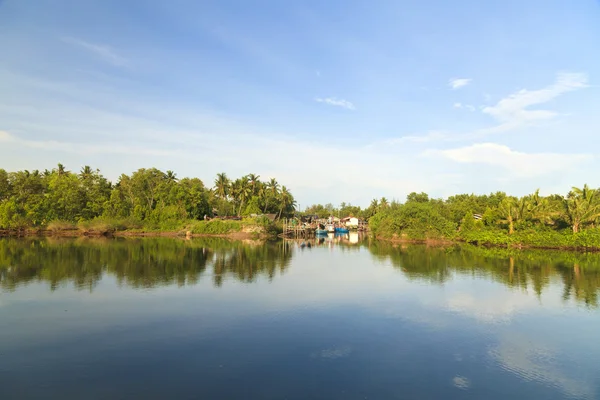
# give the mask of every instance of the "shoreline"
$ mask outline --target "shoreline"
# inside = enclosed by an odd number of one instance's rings
[[[214,237],[225,238],[235,240],[262,239],[267,239],[271,237],[263,233],[238,231],[221,234],[193,233],[182,231],[130,231],[100,232],[86,232],[78,230],[65,230],[55,231],[44,229],[26,229],[21,231],[11,230],[0,230],[0,238],[8,237],[13,238],[52,237],[74,238],[83,237],[101,238],[124,237],[134,238],[151,237],[188,238]]]
[[[435,247],[441,247],[455,245],[467,245],[475,247],[490,248],[496,248],[520,250],[552,250],[578,252],[588,252],[595,253],[600,252],[600,246],[592,246],[588,247],[578,246],[545,246],[529,245],[520,243],[510,244],[496,244],[484,243],[478,244],[474,243],[470,243],[464,240],[456,239],[420,239],[398,238],[387,238],[379,236],[374,238],[378,240],[395,244],[418,244]]]
[[[8,237],[15,238],[50,237],[79,238],[77,237],[104,238],[122,237],[127,238],[160,237],[173,238],[200,238],[204,237],[223,238],[233,240],[270,239],[275,237],[268,235],[263,232],[249,231],[238,231],[220,234],[200,233],[192,233],[188,231],[146,231],[128,230],[109,232],[82,231],[77,229],[67,230],[25,229],[23,230],[0,230],[0,238]],[[390,238],[379,236],[372,236],[377,240],[394,244],[413,244],[437,247],[444,247],[456,245],[467,245],[485,248],[498,248],[520,250],[551,250],[579,252],[600,252],[600,246],[556,246],[530,245],[521,243],[507,244],[472,243],[459,239],[434,238],[416,239],[394,237]]]

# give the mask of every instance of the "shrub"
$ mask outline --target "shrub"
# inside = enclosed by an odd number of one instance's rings
[[[56,221],[52,221],[47,225],[47,229],[52,232],[56,232],[74,230],[76,229],[76,226],[72,223],[67,221],[55,220]]]
[[[237,232],[241,231],[244,223],[242,221],[228,220],[212,220],[210,221],[197,221],[191,225],[190,229],[192,233],[199,234],[225,234],[233,232]]]

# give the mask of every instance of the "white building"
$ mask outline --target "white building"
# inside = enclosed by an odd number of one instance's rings
[[[359,224],[359,222],[358,218],[354,217],[349,217],[346,222],[346,226],[350,228],[358,228]]]

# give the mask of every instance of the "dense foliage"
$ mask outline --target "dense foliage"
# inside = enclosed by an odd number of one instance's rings
[[[371,233],[377,237],[404,240],[424,240],[431,239],[462,240],[470,243],[490,245],[571,248],[600,248],[600,190],[585,186],[581,188],[574,188],[565,196],[559,195],[541,196],[538,191],[520,198],[498,192],[487,195],[463,194],[452,196],[446,199],[432,199],[425,193],[410,193],[403,204],[396,201],[389,202],[386,198],[374,199],[366,209],[343,203],[338,208],[330,204],[324,205],[312,205],[305,210],[306,214],[324,217],[331,215],[342,217],[354,216],[368,220]]]
[[[138,229],[174,230],[181,227],[182,223],[214,216],[244,216],[267,213],[283,216],[294,212],[295,198],[285,186],[280,187],[275,178],[263,183],[258,175],[250,174],[232,181],[223,173],[217,175],[214,188],[210,189],[198,178],[179,178],[171,171],[163,172],[154,168],[137,170],[130,175],[122,174],[115,184],[108,181],[99,171],[85,165],[78,174],[68,171],[60,163],[54,170],[7,172],[0,168],[0,229],[19,229],[31,227],[46,227],[57,230],[78,227],[85,230]],[[196,226],[198,230],[217,230],[220,234],[225,228],[211,225],[203,228]],[[236,228],[228,226],[229,231]]]
[[[488,195],[470,195],[464,194],[450,197],[445,200],[429,198],[425,193],[408,195],[406,202],[402,204],[394,202],[379,207],[369,221],[371,231],[377,236],[402,239],[457,239],[479,244],[500,245],[521,245],[537,247],[558,247],[581,248],[600,247],[600,192],[585,185],[582,189],[574,187],[566,196],[557,195],[541,196],[538,192],[519,198],[499,192]]]

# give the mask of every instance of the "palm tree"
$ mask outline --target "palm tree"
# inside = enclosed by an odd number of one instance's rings
[[[507,197],[499,204],[498,209],[499,212],[504,219],[499,220],[498,223],[507,224],[509,229],[509,235],[512,235],[514,232],[514,224],[519,218],[519,216],[521,207],[519,207],[519,201],[512,197]]]
[[[176,173],[175,173],[171,170],[167,170],[165,174],[165,178],[168,184],[169,183],[173,183],[178,181],[178,178],[176,177]]]
[[[93,172],[91,167],[87,165],[81,169],[79,176],[83,179],[88,178],[92,175]]]
[[[598,190],[589,188],[586,183],[582,189],[574,187],[563,202],[564,207],[565,217],[572,227],[573,233],[577,233],[586,225],[593,223],[600,215],[600,205],[599,201]]]
[[[239,180],[237,193],[240,204],[238,215],[241,215],[244,204],[252,195],[252,187],[248,177],[243,177]]]
[[[267,184],[266,182],[265,189],[266,187],[265,194],[265,204],[264,211],[262,212],[266,213],[268,208],[269,200],[270,199],[276,199],[278,195],[279,189],[279,185],[275,178],[271,178]]]
[[[227,176],[226,173],[222,172],[224,173],[218,173],[214,183],[215,187],[214,190],[219,198],[224,199],[228,196],[229,192],[230,185],[230,181]]]
[[[66,171],[64,165],[60,163],[58,163],[57,168],[58,176],[60,176],[64,175]]]
[[[248,174],[247,177],[251,187],[252,195],[256,195],[259,187],[260,182],[259,180],[260,176],[252,173],[250,174]]]
[[[285,186],[282,186],[279,198],[280,204],[280,209],[278,218],[281,218],[282,213],[285,208],[286,212],[290,207],[294,208],[296,204],[296,202],[293,197],[291,193]]]
[[[389,205],[389,204],[388,200],[384,197],[382,197],[379,202],[379,207],[382,209],[386,209]]]

